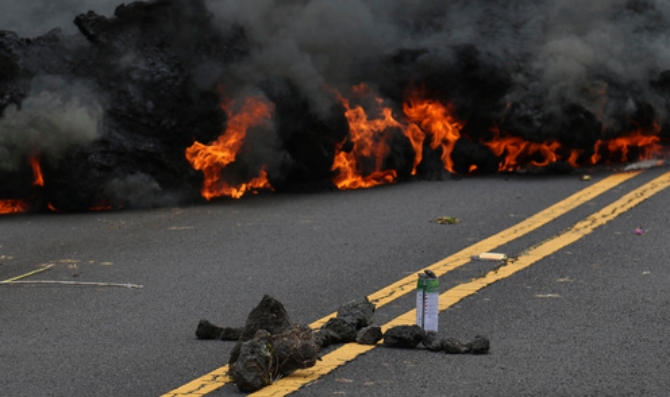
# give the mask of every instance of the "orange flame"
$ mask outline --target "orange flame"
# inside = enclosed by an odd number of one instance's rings
[[[261,170],[259,176],[248,182],[236,185],[232,185],[222,179],[221,171],[234,162],[243,145],[248,129],[253,127],[262,126],[269,127],[271,118],[274,111],[274,105],[260,98],[248,97],[243,100],[239,112],[233,112],[234,102],[227,106],[222,106],[228,114],[229,118],[226,130],[216,141],[208,145],[196,142],[186,150],[186,157],[194,169],[202,171],[205,177],[201,192],[202,196],[208,200],[216,197],[225,196],[240,198],[249,190],[264,188],[271,188],[265,170]]]
[[[445,169],[455,173],[451,156],[463,125],[452,116],[454,110],[452,106],[444,104],[436,100],[425,99],[417,90],[403,106],[403,113],[408,123],[401,123],[394,118],[391,107],[383,107],[383,100],[378,97],[374,98],[377,104],[376,111],[380,115],[372,120],[361,106],[352,107],[349,100],[337,93],[338,98],[345,108],[345,115],[349,123],[350,137],[353,148],[350,152],[343,151],[346,141],[337,146],[333,170],[338,172],[333,181],[339,189],[365,188],[395,182],[397,175],[396,170],[382,170],[384,160],[390,151],[388,144],[390,138],[389,129],[397,128],[407,137],[414,151],[414,159],[411,175],[416,175],[417,169],[423,158],[423,145],[429,134],[432,149],[441,148],[441,158]],[[354,94],[362,97],[370,95],[370,90],[364,83],[352,88]],[[365,174],[364,168],[374,161],[374,170]],[[471,171],[476,171],[476,167],[470,167]]]
[[[113,207],[106,202],[106,200],[102,200],[101,202],[96,205],[93,206],[88,209],[90,211],[107,211],[112,210]]]
[[[500,130],[495,126],[491,130],[494,135],[494,139],[488,142],[483,142],[495,155],[501,159],[498,169],[500,172],[513,171],[524,166],[545,167],[558,161],[564,160],[573,167],[579,167],[577,161],[582,150],[574,149],[569,149],[557,141],[537,142],[532,142],[519,137],[509,136],[501,136]],[[562,153],[568,153],[567,157]]]
[[[383,99],[375,98],[381,117],[374,119],[369,119],[363,107],[359,105],[352,107],[349,100],[343,97],[340,93],[336,93],[338,99],[345,108],[345,116],[349,124],[349,137],[354,148],[348,152],[343,150],[346,140],[337,146],[334,162],[331,170],[338,171],[332,182],[340,189],[353,189],[366,188],[395,182],[397,175],[396,170],[383,170],[383,161],[390,151],[388,144],[389,136],[386,131],[390,128],[404,128],[401,124],[393,118],[391,107],[382,107]],[[370,94],[366,86],[362,84],[354,87],[352,91],[360,96]],[[364,172],[364,165],[374,169],[370,172]]]
[[[660,143],[661,138],[657,135],[660,131],[660,126],[654,125],[651,131],[646,132],[641,129],[634,131],[628,135],[606,140],[599,140],[595,143],[593,153],[589,158],[580,162],[580,158],[584,150],[569,148],[557,141],[532,142],[519,137],[509,136],[503,136],[497,127],[490,128],[494,135],[493,140],[486,142],[481,142],[486,146],[500,159],[498,170],[502,172],[514,171],[522,167],[544,167],[559,161],[564,161],[572,167],[577,168],[581,166],[651,159],[660,153],[663,147]],[[635,158],[630,158],[631,151],[636,154]]]
[[[409,127],[411,137],[415,137],[419,136],[418,132],[413,128],[418,128],[432,136],[430,145],[433,150],[441,147],[442,151],[441,156],[442,161],[446,170],[450,172],[455,173],[453,161],[451,157],[455,144],[460,137],[463,125],[452,116],[454,110],[451,105],[445,105],[436,100],[426,99],[421,98],[419,94],[414,94],[403,106],[403,110],[407,119],[419,127]],[[415,168],[421,161],[423,140],[420,141],[410,138],[417,154],[415,161]]]
[[[0,215],[26,212],[30,210],[31,206],[28,202],[24,200],[7,199],[5,200],[0,200]]]
[[[42,172],[40,162],[39,156],[33,156],[29,159],[33,172],[34,176],[34,180],[33,185],[36,186],[44,186],[44,181]]]
[[[629,159],[629,154],[633,148],[638,155],[636,160],[646,160],[651,159],[660,153],[663,147],[660,143],[661,139],[658,135],[660,131],[660,127],[656,122],[648,133],[642,129],[635,130],[629,135],[606,140],[598,140],[595,145],[594,149],[594,153],[591,157],[592,164],[596,164],[602,162],[609,162],[613,161],[620,162],[627,162],[635,159]],[[605,159],[603,152],[610,155]]]
[[[32,206],[28,201],[17,199],[5,199],[0,201],[0,215],[28,212]],[[44,180],[38,155],[29,157],[29,161],[32,168],[34,177],[33,182],[33,186],[44,186]]]

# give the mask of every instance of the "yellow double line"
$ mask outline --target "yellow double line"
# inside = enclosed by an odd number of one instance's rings
[[[484,276],[459,285],[441,294],[439,305],[440,311],[445,310],[464,298],[476,293],[490,284],[508,277],[579,239],[655,194],[670,186],[670,172],[669,172],[638,188],[551,239],[537,245],[526,251],[525,255],[510,261],[505,265],[490,272]],[[531,232],[573,209],[639,174],[639,171],[630,173],[616,174],[602,180],[521,222],[514,226],[464,249],[426,268],[440,276],[469,262],[472,256],[493,249]],[[347,344],[326,355],[314,367],[296,372],[251,395],[257,397],[274,397],[285,396],[329,373],[336,368],[375,348],[375,346],[354,344]],[[228,367],[223,366],[160,397],[188,397],[203,396],[223,386],[231,381],[227,374]],[[367,297],[379,307],[385,305],[414,290],[417,275],[412,275],[402,279],[391,285]],[[396,325],[411,324],[415,321],[415,310],[411,310],[381,326],[383,331]],[[337,314],[331,314],[311,324],[310,327],[317,329]]]

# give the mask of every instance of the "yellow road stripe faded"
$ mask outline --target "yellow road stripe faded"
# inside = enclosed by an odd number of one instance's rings
[[[425,268],[431,270],[439,277],[469,262],[473,255],[492,250],[513,240],[531,232],[588,201],[638,175],[641,171],[621,173],[614,174],[590,186],[543,210],[519,223],[503,231],[470,246],[448,257]],[[202,396],[223,386],[232,381],[226,374],[228,369],[227,365],[215,370],[161,396],[162,397],[191,397]],[[379,308],[397,299],[414,290],[416,281],[416,275],[410,275],[368,296],[370,300]],[[311,328],[318,329],[330,319],[336,316],[336,311],[310,324]]]
[[[506,265],[489,272],[484,276],[459,285],[441,294],[439,302],[439,310],[443,311],[465,298],[475,294],[484,288],[496,282],[506,278],[586,236],[598,228],[657,193],[670,186],[670,172],[629,193],[563,232],[554,238],[547,240],[529,249],[525,255],[508,261]],[[247,395],[251,397],[283,397],[316,380],[361,355],[373,349],[377,346],[361,345],[351,343],[333,351],[322,358],[324,362],[317,362],[315,367],[299,371],[285,378],[281,379],[257,392]],[[415,323],[416,310],[412,309],[381,326],[383,331],[395,326]]]
[[[28,277],[45,271],[55,266],[54,264],[50,264],[46,266],[39,269],[34,270],[25,274],[18,276],[2,281],[0,281],[0,284],[8,284]]]

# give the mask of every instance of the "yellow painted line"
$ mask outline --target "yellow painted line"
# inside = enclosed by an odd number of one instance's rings
[[[489,285],[506,278],[528,267],[542,259],[571,244],[594,231],[598,227],[603,225],[657,193],[670,186],[670,172],[625,195],[615,202],[576,224],[564,232],[552,239],[544,241],[528,250],[526,255],[513,260],[509,260],[507,264],[486,274],[485,276],[457,286],[441,294],[439,304],[439,310],[444,311],[463,299],[476,293]],[[322,357],[323,361],[317,363],[315,367],[299,371],[285,378],[279,380],[257,392],[248,395],[248,397],[283,397],[294,392],[363,354],[374,349],[377,345],[360,345],[352,343],[343,346]],[[414,324],[417,310],[413,309],[395,318],[382,326],[383,331],[395,326],[402,325]]]
[[[228,375],[228,366],[226,365],[215,370],[188,383],[164,395],[166,397],[198,396],[203,396],[218,389],[227,383],[233,382],[232,380]]]
[[[513,240],[531,232],[588,201],[632,178],[639,175],[641,171],[614,174],[580,191],[503,231],[470,246],[448,257],[425,268],[431,270],[439,277],[469,262],[472,256],[492,250]],[[162,397],[178,397],[203,396],[203,390],[214,390],[232,381],[229,377],[217,375],[228,371],[227,365],[213,371],[161,396]],[[369,300],[379,308],[415,290],[416,282],[416,275],[412,274],[368,296]],[[311,328],[318,329],[338,313],[334,312],[310,324]]]
[[[26,278],[33,275],[40,273],[49,269],[55,266],[54,263],[39,269],[34,270],[25,274],[18,276],[2,281],[0,281],[0,284],[9,283]]]
[[[492,250],[513,240],[523,236],[533,231],[588,201],[630,179],[635,176],[639,175],[640,171],[635,172],[614,174],[592,185],[545,209],[517,224],[492,236],[470,246],[425,268],[431,270],[439,277],[471,261],[473,256]],[[369,300],[375,304],[377,308],[381,307],[416,289],[416,275],[412,274],[368,296]],[[320,327],[337,314],[333,313],[309,325],[315,329]]]

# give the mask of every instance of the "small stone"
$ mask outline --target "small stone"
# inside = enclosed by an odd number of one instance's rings
[[[401,348],[414,348],[420,343],[421,343],[425,335],[425,331],[417,325],[403,325],[399,326],[393,327],[386,331],[383,336],[385,346]]]
[[[467,353],[471,351],[471,347],[470,343],[465,343],[457,339],[453,338],[445,338],[442,343],[443,350],[448,354],[463,354]]]
[[[490,341],[485,337],[477,335],[471,343],[471,352],[474,354],[485,354],[489,352],[490,346]]]
[[[380,327],[371,325],[363,328],[359,330],[356,338],[356,342],[360,344],[371,345],[375,344],[382,339],[383,335]]]
[[[442,340],[435,331],[427,331],[421,343],[429,350],[432,351],[439,351],[443,350],[443,342]]]
[[[357,334],[356,328],[345,320],[341,318],[332,318],[319,330],[322,332],[326,332],[330,335],[331,343],[347,343],[355,341]]]
[[[340,318],[344,320],[355,328],[360,329],[372,324],[373,320],[373,316],[376,308],[374,304],[369,301],[367,297],[365,297],[351,301],[339,307],[337,314],[337,318]]]

